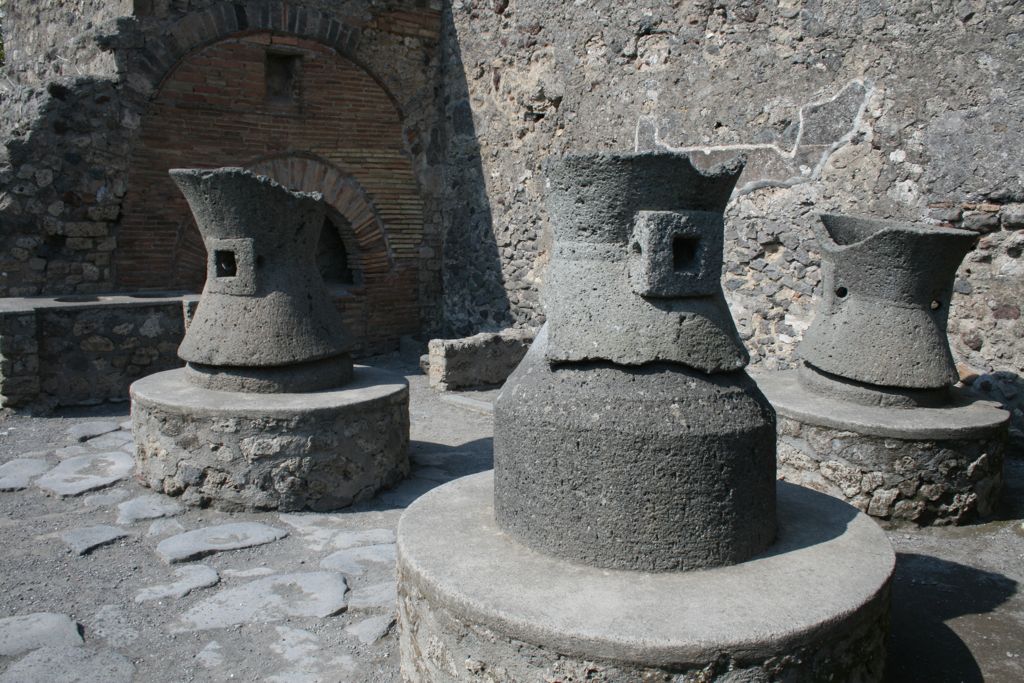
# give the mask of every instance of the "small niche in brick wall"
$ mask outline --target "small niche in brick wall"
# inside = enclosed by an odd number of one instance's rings
[[[297,54],[267,51],[265,62],[265,72],[266,94],[268,101],[280,103],[298,103],[300,92],[299,88],[301,63],[301,56]]]

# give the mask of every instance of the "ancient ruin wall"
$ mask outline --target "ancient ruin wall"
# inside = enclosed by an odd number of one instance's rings
[[[138,191],[139,175],[131,162],[163,84],[175,67],[214,42],[272,33],[287,50],[289,41],[304,40],[316,49],[350,61],[367,74],[386,104],[377,123],[390,126],[389,157],[379,162],[377,176],[392,175],[395,181],[371,182],[371,200],[387,228],[394,227],[393,256],[385,285],[412,304],[390,308],[402,321],[375,321],[372,310],[390,307],[360,301],[350,306],[392,344],[400,333],[428,328],[440,319],[441,255],[439,160],[428,155],[428,145],[437,144],[435,90],[438,66],[439,3],[414,0],[287,3],[270,0],[224,2],[189,0],[137,0],[131,3],[67,3],[46,0],[33,4],[33,12],[15,11],[4,19],[9,50],[5,78],[0,81],[0,221],[0,297],[102,292],[144,286],[120,252],[122,230],[130,219],[125,196]],[[232,159],[203,157],[209,164],[257,159],[284,151],[302,156],[307,139],[289,138],[276,146],[254,142],[251,149],[236,149]],[[353,131],[323,129],[316,152],[337,151],[360,141]],[[191,94],[211,99],[216,93],[196,91]],[[181,283],[162,277],[164,287]],[[130,247],[133,232],[124,233]],[[370,126],[362,134],[376,134]]]
[[[1024,81],[1019,55],[1024,46],[1024,17],[1013,3],[854,3],[833,1],[622,3],[607,0],[567,5],[536,0],[453,0],[451,23],[463,66],[462,79],[449,77],[447,110],[455,125],[470,130],[477,149],[508,301],[518,323],[535,325],[544,318],[539,302],[551,238],[543,207],[542,164],[547,155],[591,150],[670,149],[707,152],[707,163],[744,153],[749,166],[728,209],[724,283],[734,315],[755,361],[770,369],[789,365],[820,291],[819,258],[811,229],[819,213],[840,212],[934,222],[978,231],[982,239],[960,269],[951,313],[950,338],[963,375],[986,373],[974,385],[1013,407],[1018,426],[1024,418],[1024,327],[1019,316],[1024,284],[1024,179]],[[497,294],[488,305],[499,313],[507,303]],[[481,319],[480,310],[465,310],[461,317]]]

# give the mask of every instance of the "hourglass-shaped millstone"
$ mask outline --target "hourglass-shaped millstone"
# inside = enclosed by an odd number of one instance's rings
[[[962,230],[838,215],[823,215],[816,231],[822,255],[823,293],[812,324],[808,329],[799,350],[804,361],[818,371],[861,383],[910,390],[941,390],[959,380],[946,335],[947,318],[956,269],[977,240],[977,234]]]
[[[743,166],[739,162],[704,172],[695,168],[687,156],[672,154],[596,155],[568,157],[548,164],[548,203],[555,240],[546,293],[548,322],[505,387],[495,406],[495,519],[502,528],[527,545],[556,556],[595,566],[660,571],[719,566],[743,561],[771,544],[775,533],[775,423],[773,410],[743,369],[748,359],[720,290],[725,205]]]
[[[303,392],[339,387],[353,377],[348,338],[315,264],[315,252],[325,210],[320,194],[294,192],[265,177],[240,168],[223,168],[214,170],[176,169],[169,172],[189,202],[207,251],[208,269],[204,292],[177,355],[188,363],[188,380],[205,388],[252,392]]]

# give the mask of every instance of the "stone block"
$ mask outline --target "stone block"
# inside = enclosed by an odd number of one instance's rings
[[[440,391],[469,387],[502,384],[521,362],[534,338],[533,330],[509,329],[498,333],[481,333],[470,337],[458,339],[433,339],[428,344],[429,385]]]

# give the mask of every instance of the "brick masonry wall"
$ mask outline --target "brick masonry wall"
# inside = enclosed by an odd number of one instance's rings
[[[256,166],[293,189],[321,191],[331,202],[335,189],[326,176],[350,178],[361,191],[363,213],[374,216],[368,240],[357,234],[363,226],[358,210],[349,211],[343,224],[358,252],[348,254],[362,281],[345,296],[343,309],[361,347],[388,348],[396,346],[400,335],[419,333],[419,248],[423,238],[423,204],[403,138],[402,121],[387,93],[361,68],[317,42],[260,32],[218,42],[189,54],[164,81],[143,120],[129,168],[130,187],[124,201],[115,256],[116,282],[118,289],[182,288],[198,290],[205,275],[205,254],[186,202],[166,171],[178,167]],[[265,68],[268,53],[299,59],[292,101],[268,95]],[[266,164],[259,160],[289,156],[289,164]]]

